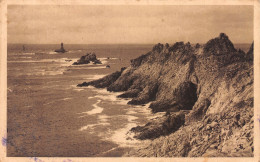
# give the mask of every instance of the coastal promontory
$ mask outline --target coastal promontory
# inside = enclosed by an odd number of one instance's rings
[[[166,112],[165,116],[155,119],[145,125],[134,127],[130,131],[135,133],[135,138],[142,140],[148,139],[152,139],[151,143],[139,147],[125,156],[187,157],[192,157],[207,156],[205,157],[222,156],[245,156],[252,157],[254,152],[253,137],[254,113],[253,80],[253,44],[248,52],[236,49],[227,35],[222,32],[219,36],[210,40],[205,44],[199,44],[193,45],[188,42],[177,42],[172,45],[166,44],[156,44],[151,51],[135,59],[131,60],[131,65],[101,79],[80,84],[77,86],[87,86],[91,85],[98,88],[107,88],[108,91],[119,92],[124,93],[117,97],[126,98],[131,98],[128,104],[135,105],[150,104],[151,111],[154,113],[161,112]]]

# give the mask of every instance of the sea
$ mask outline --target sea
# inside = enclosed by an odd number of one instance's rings
[[[128,99],[116,98],[122,92],[108,92],[105,88],[83,87],[77,87],[77,84],[98,79],[130,65],[130,60],[148,52],[152,49],[153,45],[134,44],[126,45],[122,44],[118,45],[101,45],[65,44],[64,47],[68,52],[64,53],[57,53],[53,51],[61,46],[57,44],[26,44],[23,50],[23,44],[8,44],[7,63],[7,156],[12,157],[121,157],[133,148],[145,142],[133,139],[133,134],[129,133],[130,129],[138,125],[143,125],[165,114],[161,113],[152,114],[148,104],[139,106],[127,105]],[[78,65],[71,65],[82,56],[93,51],[103,64],[97,65],[92,64]],[[251,44],[240,44],[235,46],[247,52]],[[105,67],[109,64],[110,68]]]

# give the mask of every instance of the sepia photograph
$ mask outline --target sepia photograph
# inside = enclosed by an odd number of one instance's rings
[[[40,157],[162,157],[180,158],[185,157],[255,157],[255,153],[254,130],[255,119],[254,100],[254,5],[120,5],[89,5],[29,4],[7,4],[6,43],[7,48],[6,73],[7,78],[6,93],[7,102],[6,111],[6,138],[2,137],[2,145],[4,140],[7,157],[37,157],[33,161],[41,161]]]

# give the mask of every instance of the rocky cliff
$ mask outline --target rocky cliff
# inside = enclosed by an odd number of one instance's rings
[[[149,123],[144,126],[139,126],[130,130],[136,133],[136,138],[142,139],[152,139],[152,141],[144,147],[135,150],[128,156],[188,156],[192,157],[203,156],[253,156],[254,149],[253,142],[253,44],[247,53],[236,49],[226,34],[222,33],[217,37],[210,40],[204,45],[197,44],[193,46],[189,43],[177,42],[171,46],[168,44],[156,44],[151,51],[131,61],[131,66],[124,68],[119,72],[114,73],[99,80],[80,84],[77,86],[85,86],[92,85],[96,87],[107,87],[107,91],[124,91],[124,93],[117,97],[129,98],[133,99],[127,104],[139,105],[151,102],[150,107],[153,113],[164,111],[167,112],[165,116]]]

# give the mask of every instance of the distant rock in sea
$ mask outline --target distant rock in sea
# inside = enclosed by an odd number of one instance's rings
[[[222,33],[217,37],[210,40],[204,45],[197,44],[193,46],[190,43],[178,42],[172,45],[166,44],[156,44],[151,51],[135,59],[131,60],[131,65],[128,67],[97,80],[80,84],[77,86],[87,86],[91,85],[98,88],[107,88],[108,91],[123,92],[119,97],[124,98],[133,98],[127,103],[134,105],[143,105],[151,102],[150,107],[153,112],[166,112],[165,116],[157,118],[143,126],[137,126],[130,131],[136,133],[135,138],[142,139],[153,139],[150,144],[138,148],[129,153],[129,156],[145,156],[149,157],[154,156],[167,157],[172,156],[179,157],[222,156],[242,157],[240,156],[252,157],[254,154],[253,134],[254,118],[254,107],[253,84],[254,80],[253,69],[253,44],[248,52],[236,49],[226,34]]]
[[[87,53],[86,55],[82,56],[81,57],[78,61],[77,59],[77,62],[74,62],[73,65],[90,64],[88,63],[93,62],[93,64],[102,64],[102,62],[98,59],[96,58],[96,54],[94,53]]]
[[[62,42],[61,44],[61,48],[60,49],[56,49],[55,52],[59,53],[63,53],[68,52],[64,49],[63,44]]]

